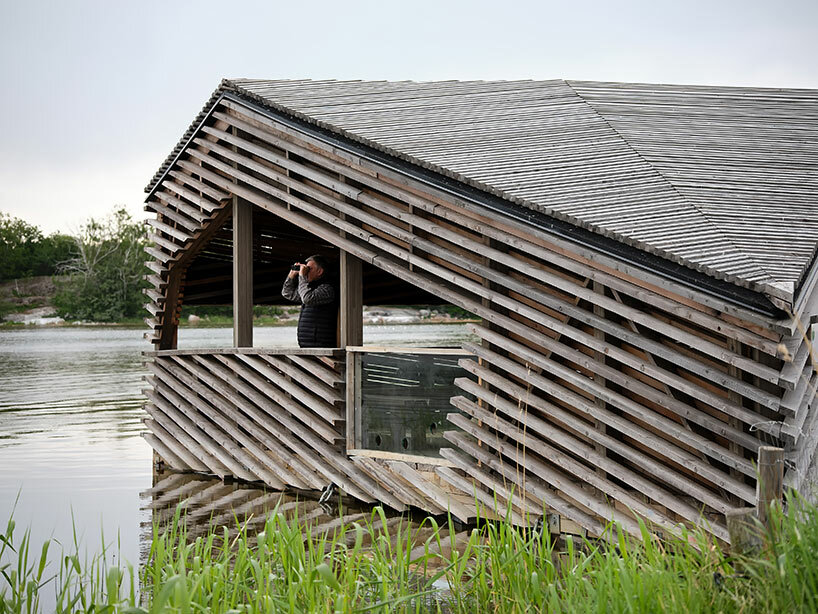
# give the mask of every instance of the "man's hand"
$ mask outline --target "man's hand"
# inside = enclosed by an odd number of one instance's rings
[[[288,274],[288,279],[292,279],[299,275],[299,274],[304,275],[305,273],[305,265],[301,263],[294,263],[291,268]]]

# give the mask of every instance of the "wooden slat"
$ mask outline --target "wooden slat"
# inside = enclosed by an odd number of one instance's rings
[[[439,507],[444,511],[450,512],[453,516],[466,523],[474,517],[474,511],[463,505],[431,481],[427,480],[417,471],[405,463],[398,461],[387,461],[386,466],[394,473],[400,476]]]
[[[636,440],[644,443],[671,460],[741,497],[746,501],[751,502],[754,495],[752,489],[711,466],[694,455],[671,442],[628,420],[593,404],[564,388],[555,385],[541,376],[532,373],[523,366],[490,352],[481,352],[477,354],[497,367],[515,376],[526,378],[532,385],[557,398],[569,402],[572,408],[578,410],[592,420],[596,419]],[[722,500],[712,496],[707,499],[708,503],[720,511],[726,509]],[[460,362],[469,370],[475,370],[479,367],[471,361],[465,360]],[[468,387],[466,381],[455,381],[459,386]],[[594,435],[588,431],[585,436],[593,439]],[[613,442],[608,442],[608,446],[613,447]],[[702,491],[698,496],[705,496]]]
[[[168,466],[181,471],[192,470],[189,464],[184,461],[175,452],[150,430],[141,435],[151,447],[162,459]],[[171,441],[171,445],[176,442]]]
[[[145,223],[160,232],[169,235],[183,244],[191,238],[191,234],[168,225],[155,219],[146,219]]]
[[[155,212],[166,222],[170,220],[189,233],[192,233],[200,229],[202,221],[206,219],[202,214],[201,219],[197,218],[193,219],[179,212],[174,205],[169,205],[160,203],[155,200],[147,201],[145,208],[146,210]],[[157,200],[160,195],[156,194]],[[167,200],[172,200],[169,196]]]
[[[277,489],[282,489],[288,484],[304,488],[310,482],[303,483],[295,476],[283,470],[281,459],[271,450],[263,448],[256,437],[249,435],[257,429],[252,421],[246,420],[231,407],[219,402],[212,404],[204,399],[213,400],[213,396],[192,377],[188,377],[165,360],[159,366],[185,386],[181,389],[164,379],[159,381],[155,387],[157,391],[181,408],[185,406],[186,400],[176,394],[176,389],[188,393],[188,398],[194,398],[199,395],[195,405],[188,405],[189,412],[200,412],[221,429],[220,438],[224,447],[237,459],[250,469],[266,484]]]
[[[312,488],[322,488],[324,484],[319,480],[314,471],[307,467],[298,455],[285,449],[282,444],[287,445],[287,437],[283,437],[273,428],[267,415],[258,405],[252,406],[244,402],[235,393],[234,388],[227,381],[210,374],[192,362],[177,362],[178,366],[187,368],[191,375],[206,383],[214,392],[202,391],[203,396],[212,404],[231,414],[236,421],[242,423],[243,427],[261,441],[267,448],[274,461],[273,469],[281,472],[282,479],[290,486],[300,487],[307,485]],[[249,423],[234,412],[234,406],[250,418]],[[175,367],[169,366],[178,376],[179,372]],[[213,369],[213,364],[208,362],[208,367]]]
[[[157,191],[154,196],[165,203],[171,211],[175,210],[199,222],[200,225],[210,218],[209,212],[205,212],[195,206],[180,199],[174,194],[167,192]],[[178,218],[172,218],[178,221]],[[197,230],[194,226],[193,230]]]
[[[166,180],[162,183],[162,187],[186,199],[195,205],[203,209],[206,213],[210,213],[219,207],[219,202],[215,202],[185,187],[176,181]]]
[[[208,185],[203,182],[196,179],[190,174],[173,170],[169,170],[168,174],[178,180],[182,182],[194,190],[202,193],[208,196],[214,201],[218,202],[228,198],[229,194]],[[180,161],[179,165],[192,173],[196,174],[196,165]]]

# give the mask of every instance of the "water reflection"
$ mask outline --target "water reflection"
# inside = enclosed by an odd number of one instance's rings
[[[144,431],[141,389],[145,386],[142,352],[151,348],[142,338],[144,329],[90,327],[30,328],[0,331],[0,522],[4,523],[13,512],[19,527],[31,526],[34,543],[53,537],[65,544],[72,543],[74,528],[89,553],[99,552],[102,541],[117,543],[121,558],[133,562],[139,561],[139,527],[152,520],[152,510],[140,507],[139,492],[152,488],[151,449],[139,435]],[[468,337],[463,326],[441,325],[365,326],[364,343],[386,345],[457,345]],[[231,345],[231,329],[181,329],[179,347],[194,348],[224,347]],[[295,327],[254,329],[255,344],[260,347],[295,347]]]
[[[440,540],[434,539],[432,525],[424,521],[425,513],[401,514],[386,509],[383,518],[370,507],[347,498],[332,497],[326,502],[319,501],[312,493],[274,492],[257,485],[235,482],[230,483],[199,474],[165,471],[154,474],[154,486],[142,493],[142,509],[150,511],[151,518],[141,524],[140,562],[144,564],[149,556],[153,525],[168,526],[179,508],[180,518],[185,525],[189,543],[213,528],[227,527],[233,536],[238,526],[245,527],[248,536],[253,537],[262,531],[270,514],[277,513],[301,528],[303,538],[328,536],[329,541],[342,526],[357,523],[366,529],[361,543],[365,548],[378,535],[386,536],[396,552],[398,539],[412,550],[411,559],[416,559],[428,551],[432,555],[425,566],[426,571],[434,571],[444,564],[444,557],[450,557],[453,548],[463,553],[471,530],[457,522],[455,532],[450,534],[444,518],[437,519],[441,522]],[[356,536],[354,531],[348,531],[345,538],[349,547]]]

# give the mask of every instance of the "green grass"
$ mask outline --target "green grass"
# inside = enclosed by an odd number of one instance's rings
[[[773,522],[760,551],[749,557],[732,557],[702,531],[692,531],[673,541],[657,541],[645,528],[640,542],[611,527],[604,540],[570,540],[555,546],[547,532],[517,529],[506,522],[488,522],[472,530],[466,542],[448,552],[445,542],[454,534],[453,525],[439,527],[431,517],[420,523],[389,523],[380,507],[358,522],[340,525],[330,532],[313,535],[297,517],[288,520],[274,510],[256,535],[237,519],[234,527],[214,527],[198,537],[188,533],[179,510],[166,528],[155,527],[148,561],[136,579],[132,568],[111,565],[104,553],[91,560],[80,560],[76,542],[68,554],[60,552],[58,569],[51,570],[51,541],[34,549],[27,532],[16,542],[13,520],[0,538],[0,612],[38,612],[42,591],[53,590],[60,612],[217,612],[759,612],[818,612],[818,516],[815,508],[792,495],[788,516],[774,510]],[[141,584],[142,596],[136,595],[136,584]],[[441,593],[440,580],[450,589]]]

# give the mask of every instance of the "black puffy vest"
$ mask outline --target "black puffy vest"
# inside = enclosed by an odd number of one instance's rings
[[[335,288],[335,299],[330,303],[319,305],[303,305],[300,313],[297,330],[298,345],[303,348],[318,347],[324,347],[331,348],[336,347],[337,339],[337,320],[339,304],[338,289],[331,281],[323,277],[308,284],[311,290],[324,283],[330,283]]]

